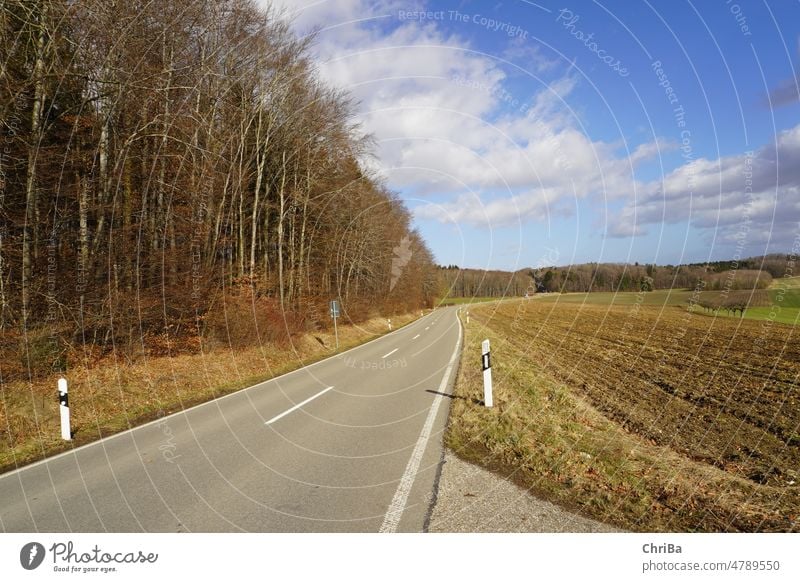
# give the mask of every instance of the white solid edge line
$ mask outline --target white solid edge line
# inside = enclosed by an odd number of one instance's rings
[[[382,359],[384,359],[389,356],[398,351],[399,348],[396,348],[391,351],[383,356],[382,355]]]
[[[185,414],[210,405],[218,403],[223,400],[239,396],[248,391],[285,378],[317,366],[395,334],[406,331],[432,314],[428,314],[397,329],[339,353],[330,356],[281,375],[235,391],[188,408],[178,410],[173,413],[102,438],[33,462],[0,474],[0,480],[23,472],[66,456],[73,455],[84,450],[141,430],[163,422],[167,418]]]
[[[289,414],[334,388],[334,386],[330,386],[289,409],[267,421],[263,424],[268,425],[284,417]]]
[[[462,330],[459,318],[459,334],[457,343],[439,387],[438,393],[434,400],[414,449],[378,533],[392,533],[396,532],[406,506],[421,461],[429,440],[438,410],[449,381],[456,359],[458,355],[462,337]]]

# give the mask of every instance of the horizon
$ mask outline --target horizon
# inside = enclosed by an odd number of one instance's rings
[[[527,270],[538,270],[554,268],[563,268],[593,264],[599,265],[646,266],[650,265],[663,268],[670,267],[674,268],[683,266],[688,267],[699,267],[722,263],[739,263],[761,259],[766,259],[772,257],[779,258],[783,257],[796,259],[797,255],[791,252],[781,253],[777,252],[766,255],[760,255],[727,259],[723,258],[712,261],[679,263],[680,264],[664,263],[660,264],[654,263],[642,263],[638,261],[630,262],[620,262],[612,261],[598,262],[594,261],[577,263],[561,264],[547,264],[539,267],[531,266],[523,266],[513,271],[501,269],[485,269],[477,267],[464,267],[454,264],[449,265],[436,263],[436,267],[442,269],[447,269],[454,267],[463,270],[510,272],[510,273],[519,272]],[[792,277],[797,275],[787,273],[784,277]],[[737,268],[731,270],[738,270]]]

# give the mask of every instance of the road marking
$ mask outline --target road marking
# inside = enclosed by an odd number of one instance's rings
[[[420,338],[420,334],[418,334],[411,339],[414,340],[418,338],[419,336]]]
[[[307,371],[312,368],[330,362],[336,358],[382,340],[389,336],[402,332],[407,327],[401,327],[385,334],[321,360],[303,366],[276,377],[201,403],[186,409],[180,410],[168,415],[174,418],[192,413],[196,413],[198,409],[213,405],[217,405],[224,400],[244,397],[247,392],[251,390],[261,388],[280,380]],[[149,421],[127,430],[99,439],[58,454],[39,460],[0,474],[0,480],[24,472],[42,465],[47,465],[59,458],[76,455],[98,445],[127,436],[145,429],[151,429],[164,422],[164,417]],[[413,325],[430,316],[429,314],[411,323]]]
[[[391,533],[396,532],[403,513],[432,430],[443,396],[437,395],[434,400],[410,459],[380,528],[378,533]],[[462,337],[462,330],[459,322],[459,335],[457,343],[440,384],[438,392],[444,395],[458,355]]]
[[[425,328],[425,330],[429,330],[430,328],[430,326],[429,326]]]
[[[444,336],[454,325],[460,326],[460,322],[455,320],[449,325],[445,325],[447,326],[440,331],[440,338]],[[428,351],[429,347],[424,347],[419,350],[413,353],[408,357],[413,358],[419,355]]]
[[[383,356],[382,355],[382,359],[384,359],[397,351],[398,351],[399,348],[395,348],[395,349],[391,351]]]
[[[268,425],[280,419],[303,406],[308,403],[334,388],[334,386],[330,386],[300,403],[296,405],[266,422],[265,421],[265,425]]]

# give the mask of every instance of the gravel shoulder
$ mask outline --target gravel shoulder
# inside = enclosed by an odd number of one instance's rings
[[[477,533],[548,533],[569,532],[578,533],[623,531],[603,523],[573,514],[554,504],[537,498],[513,483],[482,468],[463,461],[450,451],[446,449],[439,482],[436,501],[430,516],[427,531],[434,532]]]

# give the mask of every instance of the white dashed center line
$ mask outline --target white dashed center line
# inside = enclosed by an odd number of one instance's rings
[[[308,403],[334,388],[332,385],[300,403],[280,414],[265,422],[266,426],[280,419],[303,406]]]

